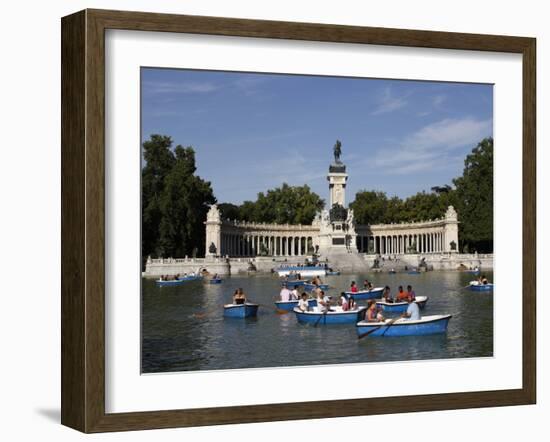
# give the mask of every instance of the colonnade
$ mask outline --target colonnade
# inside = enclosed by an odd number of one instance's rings
[[[314,251],[313,236],[277,235],[260,235],[245,233],[224,233],[222,230],[221,237],[221,255],[226,255],[234,257],[241,256],[261,256],[263,251],[270,256],[302,256],[311,254]]]
[[[419,253],[439,253],[448,251],[449,247],[445,239],[445,231],[433,232],[393,235],[372,235],[368,236],[362,235],[357,235],[357,245],[359,252],[364,253],[387,254]]]

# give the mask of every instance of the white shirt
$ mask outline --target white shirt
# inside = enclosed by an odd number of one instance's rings
[[[309,305],[308,300],[300,299],[298,305],[299,309],[303,311],[308,311],[309,307]]]
[[[291,293],[289,289],[285,287],[281,290],[280,295],[280,297],[282,302],[287,302],[291,299],[290,298]]]
[[[415,302],[410,302],[407,309],[407,314],[410,315],[409,320],[420,320],[420,311],[417,303]]]
[[[300,298],[299,293],[297,289],[293,289],[291,292],[291,299],[292,299],[296,300]]]

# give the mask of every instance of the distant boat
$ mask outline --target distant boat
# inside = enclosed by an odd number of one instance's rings
[[[396,274],[396,271],[393,269],[392,269],[387,273],[392,274]]]
[[[469,285],[470,290],[475,291],[492,291],[494,287],[494,284],[492,283],[483,284],[478,281],[471,281]]]
[[[289,280],[287,281],[283,281],[283,284],[287,286],[288,287],[299,286],[303,286],[309,283],[307,280]]]
[[[381,307],[382,310],[386,312],[397,313],[401,313],[406,312],[408,306],[408,302],[396,302],[392,303],[384,301],[377,301],[376,304],[377,306]],[[417,296],[415,300],[421,310],[424,308],[428,300],[428,296]]]
[[[476,269],[472,270],[466,270],[465,273],[472,274],[476,274],[476,275],[480,273],[480,269]]]
[[[369,333],[369,336],[401,337],[402,336],[418,336],[445,333],[452,315],[433,315],[423,317],[419,320],[410,320],[405,318],[401,318],[392,323],[387,324],[390,320],[383,322],[373,322],[361,321],[356,324],[356,330],[359,337]]]
[[[213,278],[209,280],[209,283],[212,284],[220,284],[222,283],[222,279],[220,278]]]
[[[292,309],[293,310],[299,323],[308,323],[324,325],[337,324],[356,324],[364,315],[365,307],[360,307],[355,310],[345,311],[340,307],[331,307],[331,311],[325,312],[312,311],[304,312],[297,308]]]
[[[294,300],[290,301],[276,301],[275,304],[276,308],[282,310],[291,311],[296,307],[298,306],[299,301],[297,300]],[[308,298],[308,303],[309,307],[315,307],[317,306],[317,302],[315,298],[310,298],[309,300]]]
[[[158,287],[159,285],[160,287],[167,286],[175,286],[183,284],[185,281],[180,279],[170,280],[160,280],[160,279],[155,281]]]
[[[417,270],[411,270],[407,272],[407,274],[412,275],[420,274],[421,272]]]
[[[287,267],[280,267],[275,270],[279,276],[286,276],[292,274],[298,274],[303,277],[325,276],[327,270],[323,267],[317,266],[305,266],[301,267],[297,266],[289,266]]]
[[[224,317],[239,318],[253,317],[257,316],[259,305],[248,302],[244,304],[228,304],[224,305]]]
[[[187,276],[179,277],[178,280],[181,281],[187,281],[200,280],[204,278],[200,275],[185,275]]]
[[[326,272],[327,277],[329,275],[340,275],[340,271],[338,271],[329,270],[327,271]]]
[[[306,291],[312,291],[318,287],[319,288],[322,290],[327,290],[329,289],[329,285],[327,284],[319,284],[317,285],[309,283],[305,283],[303,286]]]
[[[347,298],[353,296],[354,300],[363,300],[376,299],[381,298],[385,287],[377,287],[370,290],[363,290],[356,292],[346,291],[345,294]]]

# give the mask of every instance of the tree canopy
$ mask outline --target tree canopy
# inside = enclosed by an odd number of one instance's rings
[[[274,223],[283,224],[311,224],[317,212],[321,210],[324,206],[324,201],[306,185],[302,186],[291,186],[285,183],[280,187],[258,193],[256,201],[245,201],[239,206],[227,203],[223,203],[219,205],[223,217],[226,218],[254,222]]]
[[[216,202],[210,183],[196,175],[195,154],[193,147],[176,146],[172,151],[172,140],[169,136],[151,135],[150,139],[143,143],[143,157],[146,165],[142,168],[142,257],[150,256],[179,256],[204,254],[205,229],[203,224],[210,205]]]

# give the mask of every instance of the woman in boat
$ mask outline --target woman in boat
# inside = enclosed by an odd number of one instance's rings
[[[238,288],[235,292],[233,299],[234,304],[244,304],[246,301],[246,297],[244,293],[242,288]]]
[[[357,285],[356,285],[355,281],[352,281],[351,284],[350,288],[350,292],[355,293],[359,292],[358,291]]]
[[[366,290],[370,290],[374,287],[373,286],[367,279],[364,282],[364,284],[363,289]]]
[[[377,308],[376,303],[374,300],[369,300],[366,314],[365,319],[368,322],[379,322],[384,320],[384,319],[383,315],[379,312]]]
[[[309,311],[309,303],[307,298],[307,294],[305,292],[303,293],[302,294],[300,301],[299,299],[298,307],[302,312],[306,312]]]
[[[342,308],[343,311],[348,311],[349,309],[349,302],[347,297],[346,296],[345,292],[341,292],[340,301],[339,299],[339,304]]]
[[[407,297],[411,297],[414,301],[416,298],[416,296],[414,291],[413,290],[411,285],[408,285],[407,288]]]

